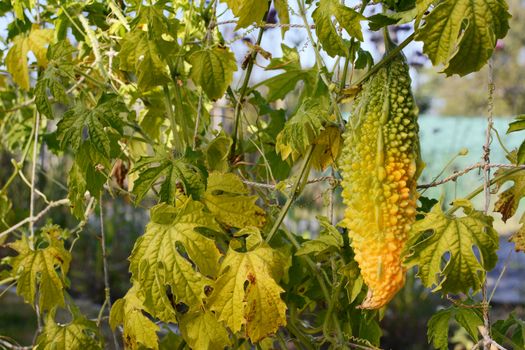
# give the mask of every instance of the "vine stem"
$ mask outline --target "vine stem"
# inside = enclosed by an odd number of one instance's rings
[[[413,41],[418,31],[416,30],[410,35],[402,42],[398,45],[390,50],[380,61],[367,71],[367,73],[365,74],[352,85],[355,86],[359,86],[370,77],[374,74],[386,64],[392,60],[401,50]]]
[[[285,204],[281,210],[275,222],[266,238],[266,242],[269,243],[279,228],[282,222],[286,216],[291,205],[294,201],[298,193],[298,189],[300,185],[303,181],[301,180],[306,176],[307,178],[310,169],[309,165],[315,146],[311,145],[304,156],[303,162],[299,171],[299,174],[291,188],[290,194]]]
[[[257,50],[252,50],[249,58],[245,76],[237,100],[235,108],[234,117],[234,126],[230,156],[232,160],[236,158],[236,149],[238,141],[239,127],[243,101],[247,91],[250,78],[252,73],[256,58],[257,54]],[[257,47],[260,46],[264,32],[264,28],[260,28],[259,31],[255,46]],[[266,11],[263,17],[263,21],[266,21],[268,13],[268,11]]]
[[[105,298],[103,304],[100,309],[98,316],[97,322],[97,326],[100,325],[105,308],[108,307],[108,311],[110,311],[112,307],[110,292],[109,270],[108,266],[106,244],[106,240],[104,224],[103,204],[102,197],[102,192],[99,196],[99,212],[101,240],[102,260],[103,264],[104,284],[104,294]],[[119,347],[116,335],[114,331],[112,331],[112,335],[115,348],[117,350],[119,349]]]
[[[487,214],[489,210],[490,202],[490,157],[491,131],[493,127],[493,109],[494,107],[493,98],[495,86],[493,72],[493,58],[491,57],[488,64],[488,110],[487,125],[485,143],[483,149],[483,160],[484,164],[483,171],[484,213]],[[482,287],[482,300],[483,298],[482,307],[483,305],[482,312],[485,331],[482,333],[484,340],[483,346],[485,350],[489,350],[491,346],[490,329],[490,323],[489,306],[487,300],[487,283],[485,278]]]
[[[32,166],[31,170],[30,197],[30,218],[34,218],[35,194],[36,168],[37,154],[39,150],[38,139],[39,135],[40,113],[37,111],[35,111],[35,120],[33,152]],[[31,248],[35,249],[34,248],[34,221],[29,221],[30,236],[29,240],[30,242]]]
[[[266,238],[266,242],[269,243],[279,228],[287,214],[291,205],[297,197],[299,188],[302,183],[305,183],[309,173],[311,157],[315,149],[315,145],[311,145],[304,156],[303,162],[299,171],[299,174],[294,183],[291,189],[291,192],[285,204],[281,210],[271,230]],[[304,258],[312,272],[313,272],[321,288],[326,301],[328,305],[332,305],[332,299],[325,282],[323,278],[320,274],[317,266],[313,260],[308,256],[304,256]],[[284,230],[286,235],[295,248],[299,248],[300,246],[295,236],[287,230]],[[332,313],[334,325],[340,339],[342,339],[342,334],[338,320],[335,314]]]
[[[315,53],[316,59],[316,63],[319,74],[322,80],[330,91],[332,83],[328,78],[324,72],[325,65],[319,51],[318,46],[315,42],[313,36],[312,31],[308,24],[308,20],[306,16],[306,12],[305,7],[304,0],[297,0],[300,15],[304,23],[307,33],[309,39],[312,44],[312,47]],[[337,100],[336,95],[335,97],[331,90],[329,93],[332,106],[339,122],[341,128],[344,128],[344,124]]]

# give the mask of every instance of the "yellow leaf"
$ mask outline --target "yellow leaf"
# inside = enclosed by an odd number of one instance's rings
[[[11,73],[14,82],[18,84],[23,90],[29,90],[30,86],[30,81],[27,56],[28,52],[32,51],[37,59],[38,65],[44,67],[47,65],[47,60],[46,56],[47,50],[47,45],[51,42],[53,35],[53,30],[49,29],[39,29],[34,26],[29,35],[18,35],[13,41],[13,45],[10,49],[6,57],[6,67],[8,72]]]
[[[180,319],[179,326],[183,337],[191,348],[196,350],[203,349],[221,349],[230,344],[230,342],[226,328],[219,322],[211,312],[207,311],[200,311],[202,312],[191,314],[186,314]]]
[[[125,347],[133,350],[141,348],[142,345],[149,349],[158,349],[158,341],[156,333],[160,328],[146,316],[143,312],[144,307],[143,302],[139,296],[136,286],[133,286],[123,298],[117,300],[111,309],[109,321],[110,325],[113,330],[119,325],[123,324],[123,339]]]
[[[36,249],[32,248],[26,236],[9,244],[9,246],[19,254],[10,260],[11,269],[13,277],[17,278],[17,293],[24,298],[25,301],[33,304],[37,295],[37,286],[38,288],[38,304],[43,312],[51,309],[56,306],[64,306],[64,292],[66,285],[66,280],[65,276],[69,268],[69,264],[71,260],[71,255],[64,247],[63,242],[58,239],[56,226],[50,226],[43,229],[42,235],[44,236],[45,245]]]
[[[34,54],[37,60],[38,66],[46,67],[48,62],[46,55],[47,53],[47,45],[52,41],[53,35],[53,29],[43,29],[33,28],[28,37],[28,44],[29,48]]]
[[[221,231],[212,215],[204,211],[204,205],[189,198],[178,208],[165,204],[155,206],[151,211],[151,222],[147,225],[145,234],[137,240],[130,258],[130,269],[133,280],[145,297],[144,304],[148,311],[154,316],[164,321],[169,322],[175,320],[175,312],[168,294],[168,286],[176,303],[183,302],[192,310],[202,307],[205,296],[205,287],[212,284],[212,280],[207,276],[214,277],[219,269],[218,262],[221,255],[213,240],[199,233],[196,229],[204,227],[216,231]]]
[[[239,332],[244,324],[245,332],[252,342],[256,342],[277,331],[279,327],[286,325],[286,304],[281,300],[280,295],[284,290],[276,283],[282,276],[285,263],[283,255],[262,241],[259,246],[248,252],[238,252],[230,248],[221,265],[220,277],[216,281],[209,303],[210,310],[214,311],[219,321],[224,321],[233,332]]]
[[[228,173],[224,174],[216,172],[211,172],[208,178],[207,190],[201,200],[215,216],[218,221],[229,226],[239,228],[250,226],[262,227],[265,223],[266,219],[266,215],[263,209],[256,205],[257,196],[247,196],[249,192],[238,176],[232,173]]]
[[[6,66],[7,70],[12,76],[14,82],[18,84],[21,88],[25,90],[29,90],[30,86],[29,75],[29,71],[27,63],[27,54],[29,51],[29,45],[27,37],[19,35],[14,39],[13,44],[6,56]]]

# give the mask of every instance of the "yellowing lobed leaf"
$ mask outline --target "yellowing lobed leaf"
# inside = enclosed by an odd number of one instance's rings
[[[505,36],[509,28],[508,20],[510,16],[507,3],[503,0],[479,0],[475,1],[465,0],[445,0],[438,4],[425,19],[425,24],[416,36],[416,40],[421,40],[424,44],[423,52],[429,56],[434,65],[442,63],[446,65],[444,71],[447,75],[458,74],[462,76],[477,71],[485,64],[492,54],[497,40]],[[428,7],[428,1],[423,2]]]
[[[208,311],[202,311],[197,313],[186,313],[180,320],[179,325],[182,335],[188,344],[193,349],[221,349],[230,344],[230,341],[228,333],[225,327],[217,320],[213,314]]]
[[[232,227],[240,228],[250,226],[262,227],[265,223],[266,219],[266,215],[265,211],[255,204],[258,196],[247,196],[249,192],[238,176],[232,173],[223,174],[218,172],[214,172],[209,174],[206,192],[202,197],[202,201],[219,222]]]
[[[492,226],[493,218],[473,209],[469,201],[455,202],[455,207],[462,207],[466,216],[458,217],[443,212],[440,203],[436,204],[424,219],[416,222],[412,228],[412,243],[425,236],[421,241],[411,245],[409,249],[412,253],[405,262],[409,266],[418,266],[418,275],[426,287],[436,286],[434,290],[440,290],[444,293],[456,293],[460,292],[468,293],[471,288],[474,292],[479,291],[485,278],[485,274],[495,266],[497,259],[496,251],[498,247],[498,235]],[[479,257],[474,253],[474,246],[479,251]],[[427,231],[432,231],[431,236],[425,237]],[[443,259],[448,260],[443,268]]]
[[[237,29],[249,26],[255,22],[259,22],[263,20],[264,15],[268,9],[269,4],[268,1],[254,0],[226,0],[226,2],[236,17],[239,17],[236,28]]]
[[[53,34],[53,30],[49,29],[38,29],[38,27],[34,27],[28,35],[21,34],[14,39],[13,44],[6,56],[5,60],[7,71],[13,76],[13,81],[19,85],[23,90],[29,90],[30,86],[30,81],[27,55],[29,51],[32,51],[37,59],[38,66],[45,67],[47,64],[46,54],[47,50],[47,45],[51,42]]]
[[[207,276],[214,277],[218,271],[218,262],[221,255],[213,240],[197,232],[196,228],[206,228],[217,231],[221,230],[211,215],[205,212],[203,204],[188,198],[179,208],[164,204],[157,205],[151,211],[151,221],[146,227],[146,232],[137,241],[130,257],[130,269],[133,280],[144,297],[144,304],[149,312],[154,316],[164,321],[175,321],[175,313],[168,295],[169,287],[176,304],[182,302],[189,306],[191,312],[204,304],[205,286],[212,284],[212,280]]]
[[[113,330],[119,325],[123,324],[123,340],[126,347],[133,350],[138,349],[143,346],[149,349],[158,349],[158,341],[156,333],[160,328],[143,313],[144,308],[142,299],[139,297],[137,287],[133,286],[123,298],[117,300],[111,309],[109,321],[110,325]]]
[[[90,321],[80,314],[76,313],[72,321],[67,324],[59,324],[54,321],[53,316],[54,313],[50,313],[47,318],[42,333],[38,336],[37,341],[36,350],[58,350],[87,349],[94,350],[103,348],[98,329],[95,322]]]
[[[42,232],[46,247],[40,248],[32,249],[26,236],[9,244],[9,247],[15,250],[19,254],[9,260],[12,270],[12,274],[17,280],[17,293],[24,298],[25,301],[33,305],[35,301],[37,291],[38,289],[38,303],[41,311],[46,311],[51,309],[56,306],[64,306],[64,290],[66,286],[66,276],[71,259],[71,255],[64,247],[63,242],[59,240],[57,232],[53,226],[50,230]]]
[[[209,299],[209,307],[216,315],[219,321],[224,321],[229,328],[235,333],[241,330],[243,324],[250,340],[255,343],[272,333],[276,332],[279,327],[286,325],[286,304],[281,300],[280,295],[284,290],[276,283],[282,276],[285,263],[283,256],[262,241],[258,246],[247,252],[237,252],[230,247],[226,256],[221,264],[219,277],[213,286],[214,290]]]

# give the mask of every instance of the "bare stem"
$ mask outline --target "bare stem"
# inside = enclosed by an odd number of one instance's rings
[[[30,198],[30,215],[31,219],[34,215],[35,189],[36,173],[36,165],[39,148],[38,138],[39,136],[40,112],[39,114],[38,111],[35,111],[35,126],[33,150],[33,155],[31,172],[31,176],[30,191],[31,189]],[[32,248],[34,248],[34,221],[29,221],[30,236],[29,241]]]
[[[112,306],[110,292],[109,270],[108,266],[106,244],[106,239],[104,226],[103,203],[102,198],[102,194],[100,194],[99,199],[99,208],[100,212],[99,216],[100,222],[101,242],[102,258],[103,265],[104,283],[104,291],[105,297],[104,302],[100,309],[97,321],[97,325],[101,325],[100,324],[106,305],[110,311]],[[116,335],[113,330],[112,333],[115,349],[119,349],[118,341]]]

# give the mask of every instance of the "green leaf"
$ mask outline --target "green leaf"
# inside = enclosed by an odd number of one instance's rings
[[[39,112],[50,118],[54,117],[51,103],[48,98],[47,93],[48,90],[54,98],[56,102],[60,102],[66,104],[68,100],[62,79],[63,75],[61,70],[54,66],[49,66],[44,72],[38,80],[35,89],[35,104]]]
[[[47,311],[57,306],[64,306],[64,293],[66,286],[66,276],[71,259],[71,255],[64,247],[63,242],[59,239],[60,231],[56,226],[50,226],[42,229],[41,235],[43,239],[44,247],[33,249],[28,240],[27,236],[23,235],[20,239],[9,244],[10,248],[16,251],[19,254],[8,261],[11,267],[12,276],[17,279],[17,294],[23,297],[25,301],[33,305],[38,294],[38,304],[41,311]]]
[[[153,186],[157,182],[164,176],[164,179],[160,189],[160,201],[170,204],[175,204],[177,198],[182,194],[193,197],[195,199],[199,199],[204,194],[206,175],[201,168],[193,164],[186,157],[173,158],[169,152],[165,150],[156,150],[156,155],[152,157],[142,157],[132,170],[132,173],[137,172],[139,177],[134,181],[132,192],[136,196],[135,203],[139,203]]]
[[[477,1],[461,0],[447,0],[439,2],[425,19],[425,24],[416,36],[416,40],[423,41],[424,45],[423,50],[435,66],[441,63],[445,65],[444,72],[449,76],[455,74],[462,76],[479,70],[487,61],[492,54],[497,40],[502,38],[506,35],[509,28],[508,20],[510,16],[505,0],[481,0]]]
[[[206,158],[206,162],[208,166],[208,170],[221,172],[223,173],[228,171],[229,167],[228,157],[230,152],[231,146],[233,142],[231,138],[226,135],[221,133],[221,134],[211,141],[207,147],[205,153]]]
[[[479,333],[478,328],[483,325],[483,320],[479,311],[474,308],[460,307],[451,307],[440,310],[432,316],[428,323],[428,327],[427,334],[429,342],[437,349],[444,350],[448,349],[448,334],[451,321],[454,318],[458,324],[464,328],[467,331],[474,341],[477,341]]]
[[[279,19],[280,24],[289,24],[290,22],[290,17],[288,8],[288,4],[287,0],[274,0],[274,6],[277,12]],[[283,39],[286,32],[286,31],[290,28],[286,26],[282,26],[281,29]]]
[[[82,105],[78,105],[64,113],[62,120],[57,125],[57,137],[60,142],[61,149],[65,149],[68,145],[75,150],[79,149],[82,143],[84,130],[88,130],[88,136],[96,151],[106,158],[110,158],[111,130],[115,134],[122,135],[123,131],[124,123],[119,113],[127,113],[127,109],[123,102],[118,97],[109,95],[108,97],[104,96],[100,98],[96,107],[89,109]]]
[[[266,219],[266,212],[254,203],[258,200],[258,196],[248,196],[249,192],[239,177],[232,173],[221,174],[217,172],[213,172],[209,174],[206,192],[202,197],[202,201],[219,222],[231,227],[241,228],[249,226],[253,226],[260,227],[264,226]]]
[[[192,67],[190,71],[190,76],[194,83],[200,86],[211,100],[215,100],[222,97],[228,86],[232,82],[233,74],[237,69],[235,58],[232,52],[227,47],[215,47],[194,52],[188,59]]]
[[[515,311],[512,311],[506,320],[499,320],[494,323],[491,328],[492,334],[493,339],[499,344],[505,346],[509,343],[510,348],[516,349],[525,348],[525,322],[517,317]]]
[[[96,322],[90,321],[80,314],[76,314],[72,321],[66,324],[57,324],[53,318],[53,313],[49,313],[46,319],[45,325],[37,340],[36,350],[59,350],[82,349],[103,349],[102,342]]]
[[[231,9],[235,16],[239,18],[236,28],[237,29],[246,27],[254,23],[258,23],[263,20],[264,14],[268,11],[269,3],[268,1],[254,0],[225,0],[229,8]]]
[[[214,277],[218,271],[218,262],[221,255],[213,240],[199,233],[197,228],[205,228],[217,231],[222,231],[212,216],[204,211],[204,205],[189,198],[178,208],[165,204],[156,205],[151,211],[151,222],[147,225],[145,234],[137,240],[130,258],[130,269],[133,280],[145,298],[144,304],[152,315],[166,322],[175,320],[175,312],[168,297],[169,287],[175,303],[183,302],[193,311],[204,305],[205,287],[213,282],[207,276]]]
[[[187,313],[180,318],[179,326],[183,337],[191,349],[222,349],[231,343],[226,329],[215,317],[210,311],[201,311],[197,313]]]
[[[443,212],[439,203],[421,220],[416,222],[412,228],[412,238],[408,245],[409,249],[412,253],[405,262],[409,266],[418,266],[418,276],[426,287],[435,286],[434,291],[440,290],[443,294],[460,292],[467,293],[471,289],[475,292],[480,290],[487,272],[495,266],[497,259],[498,235],[492,226],[493,218],[473,209],[470,203],[465,201],[458,201],[453,204],[464,209],[465,217],[457,217]],[[474,247],[478,250],[479,254],[475,254]]]
[[[117,300],[111,309],[109,321],[110,325],[113,330],[119,325],[123,324],[123,339],[125,347],[134,350],[138,350],[142,346],[151,349],[158,349],[157,331],[159,331],[159,327],[144,314],[144,308],[142,299],[139,294],[138,288],[134,285],[126,294],[123,298]]]
[[[283,130],[278,135],[276,141],[276,150],[281,156],[283,160],[291,156],[294,161],[304,154],[310,145],[311,146],[324,128],[323,123],[328,119],[327,110],[321,105],[312,99],[308,99],[302,104],[296,114],[287,121]]]
[[[439,311],[432,316],[428,323],[428,327],[427,334],[429,342],[437,349],[444,350],[448,350],[448,333],[450,320],[453,315],[454,309],[448,308],[450,309],[444,309]]]
[[[510,123],[508,128],[507,133],[508,134],[512,132],[520,131],[525,129],[525,115],[520,115],[516,117],[516,120]]]
[[[313,85],[316,78],[316,71],[312,69],[302,69],[299,58],[299,54],[296,48],[291,48],[281,43],[281,48],[283,53],[282,57],[272,58],[265,70],[284,70],[285,72],[269,78],[258,84],[265,85],[269,88],[266,98],[270,102],[284,98],[290,91],[294,90],[299,81],[303,81],[307,85]]]
[[[331,56],[346,56],[348,53],[348,46],[339,33],[331,18],[335,17],[339,25],[352,37],[363,42],[360,21],[367,19],[364,16],[352,9],[343,5],[338,0],[320,0],[319,4],[312,14],[312,17],[316,26],[316,33],[325,51]]]
[[[284,273],[283,268],[286,264],[282,255],[278,251],[273,249],[262,241],[258,246],[247,252],[242,253],[234,250],[230,247],[220,266],[219,277],[213,286],[213,291],[208,302],[210,310],[214,312],[219,321],[223,321],[235,333],[239,331],[244,324],[246,333],[250,340],[254,343],[277,331],[279,327],[286,325],[286,305],[281,299],[280,295],[284,290],[277,283]]]
[[[319,232],[319,237],[313,240],[308,240],[302,243],[300,247],[295,254],[299,256],[302,255],[313,254],[318,256],[335,253],[339,252],[343,245],[343,238],[341,233],[332,225],[326,217],[320,216],[316,216],[323,230]]]
[[[159,46],[159,42],[163,44],[163,40],[159,39],[157,41],[148,39],[148,33],[140,29],[136,29],[127,33],[120,42],[121,48],[119,53],[120,61],[120,69],[126,71],[133,72],[137,75],[138,87],[144,91],[149,90],[157,86],[165,84],[171,81],[165,57]]]

